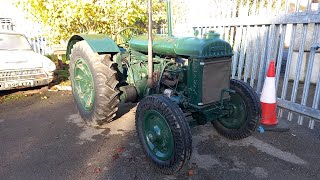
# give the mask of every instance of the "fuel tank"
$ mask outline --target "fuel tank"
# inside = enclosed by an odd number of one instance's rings
[[[203,58],[224,57],[228,57],[233,55],[232,49],[229,43],[221,39],[220,38],[218,33],[212,32],[208,32],[210,33],[205,34],[204,38],[190,37],[185,37],[181,38],[156,35],[153,36],[153,53],[160,55],[179,56],[186,56],[196,58]],[[143,35],[132,38],[129,43],[130,48],[136,51],[147,53],[148,51],[148,38],[146,35]]]

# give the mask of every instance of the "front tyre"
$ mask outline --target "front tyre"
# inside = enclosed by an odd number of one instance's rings
[[[230,100],[223,104],[226,109],[230,113],[212,122],[213,125],[218,132],[222,135],[230,139],[236,140],[245,138],[251,135],[256,129],[260,121],[261,117],[261,105],[256,93],[247,83],[238,80],[232,79],[230,82],[230,88],[236,92],[234,93],[229,93],[230,96]]]
[[[119,102],[118,93],[120,92],[115,88],[118,83],[116,76],[116,71],[112,69],[112,62],[110,59],[110,55],[100,55],[92,50],[86,41],[78,41],[72,48],[70,58],[70,67],[69,69],[73,95],[76,104],[80,114],[87,124],[96,127],[105,123],[111,122],[118,108],[117,106]]]
[[[157,170],[164,174],[172,174],[178,171],[187,163],[190,158],[192,149],[192,138],[189,126],[182,111],[177,104],[171,101],[168,97],[159,95],[152,95],[144,98],[138,105],[136,113],[136,130],[143,149],[147,157]]]

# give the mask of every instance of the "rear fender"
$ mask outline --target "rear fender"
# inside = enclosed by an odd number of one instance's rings
[[[78,35],[73,35],[68,42],[67,48],[66,55],[67,60],[70,60],[71,48],[72,50],[73,45],[77,43],[79,41],[85,40],[90,46],[94,52],[101,53],[116,53],[120,52],[120,50],[116,43],[109,37],[107,35],[101,34],[80,34]]]

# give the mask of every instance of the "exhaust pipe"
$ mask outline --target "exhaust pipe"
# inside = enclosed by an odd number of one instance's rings
[[[148,76],[147,85],[149,88],[153,88],[154,87],[153,76],[153,57],[152,42],[153,44],[152,37],[152,0],[148,0]]]
[[[170,37],[174,36],[172,34],[172,28],[171,13],[171,5],[170,0],[167,0],[167,21],[168,25],[167,23],[168,27],[168,36]]]
[[[152,37],[152,0],[148,0],[148,76],[147,85],[149,88],[153,88],[154,87],[153,74],[153,53],[152,46],[153,42]],[[167,0],[167,14],[168,32],[168,36],[171,37],[172,37],[172,30],[171,11],[171,5],[170,0]]]

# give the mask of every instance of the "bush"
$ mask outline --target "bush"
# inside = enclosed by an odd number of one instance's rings
[[[53,54],[49,54],[51,55],[47,55],[45,56],[52,60],[55,64],[57,68],[54,72],[54,78],[51,84],[52,86],[55,85],[60,84],[62,83],[67,85],[71,83],[67,82],[69,81],[69,73],[68,69],[69,69],[68,61],[66,59],[66,55],[62,55],[62,63],[63,67],[61,68],[58,61],[59,60],[57,55]]]
[[[46,54],[48,55],[44,55],[53,61],[56,65],[59,65],[58,61],[59,59],[57,55],[53,54]],[[69,64],[69,63],[66,58],[66,57],[65,53],[63,56],[62,54],[62,59],[61,60],[63,64]]]

